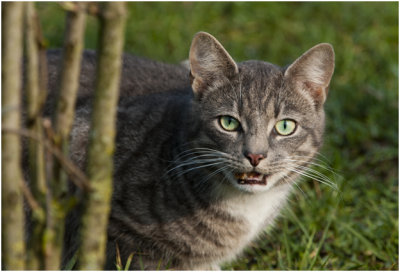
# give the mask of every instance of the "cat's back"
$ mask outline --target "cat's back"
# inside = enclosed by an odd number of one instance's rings
[[[122,64],[120,86],[120,97],[129,97],[142,95],[146,94],[163,92],[183,89],[189,86],[189,72],[188,68],[182,65],[169,64],[148,59],[124,53],[122,57],[123,59]],[[81,68],[79,79],[79,83],[78,100],[87,98],[92,96],[95,88],[97,60],[97,53],[92,50],[84,50],[82,54]],[[49,91],[49,98],[51,105],[52,98],[55,97],[56,92],[59,87],[62,57],[62,49],[47,50],[47,58],[49,83],[48,87]]]

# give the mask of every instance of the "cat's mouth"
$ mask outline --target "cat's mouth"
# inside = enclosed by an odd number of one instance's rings
[[[235,177],[240,185],[267,185],[267,175],[261,174],[257,172],[250,172],[248,173],[237,173],[236,172]]]

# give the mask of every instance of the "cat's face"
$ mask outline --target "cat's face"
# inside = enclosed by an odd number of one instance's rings
[[[210,34],[198,33],[192,44],[190,58],[193,90],[195,94],[194,106],[201,121],[201,132],[198,139],[200,147],[198,153],[205,162],[210,164],[213,173],[222,175],[224,179],[237,189],[248,192],[265,191],[279,183],[293,183],[296,176],[303,172],[321,145],[324,125],[323,104],[325,100],[328,85],[333,72],[333,49],[328,45],[324,44],[314,47],[292,64],[286,71],[269,63],[257,61],[247,61],[237,65],[219,43]]]

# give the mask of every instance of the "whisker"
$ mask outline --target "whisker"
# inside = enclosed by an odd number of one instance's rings
[[[325,156],[318,152],[316,152],[316,154],[317,156],[312,155],[312,156],[299,155],[293,154],[295,155],[291,155],[291,157],[304,158],[311,159],[319,162],[327,166],[329,165],[329,159],[325,157]]]
[[[181,158],[185,157],[189,155],[196,154],[210,154],[222,156],[227,157],[229,157],[229,154],[216,150],[208,148],[193,148],[184,151],[176,155],[176,158]]]
[[[192,153],[185,155],[185,156],[179,157],[173,161],[171,161],[169,162],[176,163],[182,161],[194,159],[206,157],[217,158],[221,158],[221,156],[214,154],[207,153],[205,154],[196,155],[195,156],[196,153]],[[184,160],[185,157],[188,157],[192,155],[195,155],[191,158],[187,159]]]
[[[309,167],[301,165],[293,165],[296,167],[302,170],[308,171],[309,172],[314,173],[314,174],[319,176],[325,180],[329,181],[333,183],[330,178],[329,178],[325,175],[320,172],[317,171]]]
[[[207,175],[206,177],[199,181],[199,184],[198,182],[197,186],[201,186],[202,188],[206,188],[205,184],[213,177],[216,175],[229,168],[229,165],[224,165],[226,166],[221,167]]]
[[[307,196],[306,195],[299,185],[297,184],[296,180],[295,180],[291,177],[286,174],[285,173],[283,178],[286,183],[290,185],[293,184],[300,190],[303,195],[303,196]],[[289,179],[289,181],[286,180]]]
[[[328,171],[335,175],[339,176],[334,169],[328,166],[323,165],[312,161],[301,160],[291,159],[284,159],[284,161],[292,162],[296,162],[305,163],[318,167]]]
[[[338,190],[337,186],[329,180],[325,180],[320,177],[319,176],[315,174],[302,171],[296,168],[291,168],[287,167],[288,170],[294,172],[295,172],[303,176],[319,181],[319,182],[328,186],[335,190]]]
[[[180,176],[194,170],[203,168],[212,166],[224,163],[226,163],[225,161],[221,161],[219,162],[210,163],[203,165],[199,166],[190,168],[188,169],[186,169],[182,171],[175,173],[175,176]]]

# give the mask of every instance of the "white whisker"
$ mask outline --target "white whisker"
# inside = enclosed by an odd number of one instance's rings
[[[296,167],[293,168],[287,167],[288,170],[299,174],[306,177],[317,180],[318,181],[330,187],[335,190],[339,190],[338,189],[335,183],[331,182],[328,178],[328,180],[324,179],[317,175],[313,173],[306,172],[296,168]]]
[[[328,171],[335,175],[339,175],[334,171],[334,169],[328,166],[323,165],[312,161],[303,160],[289,159],[284,159],[284,161],[289,162],[295,162],[304,163],[318,167]]]
[[[175,173],[176,176],[180,176],[194,170],[203,168],[212,166],[217,165],[224,163],[226,162],[224,161],[220,161],[218,162],[210,163],[203,165],[194,167]],[[181,165],[180,165],[176,167],[175,168],[175,169],[181,167]]]

